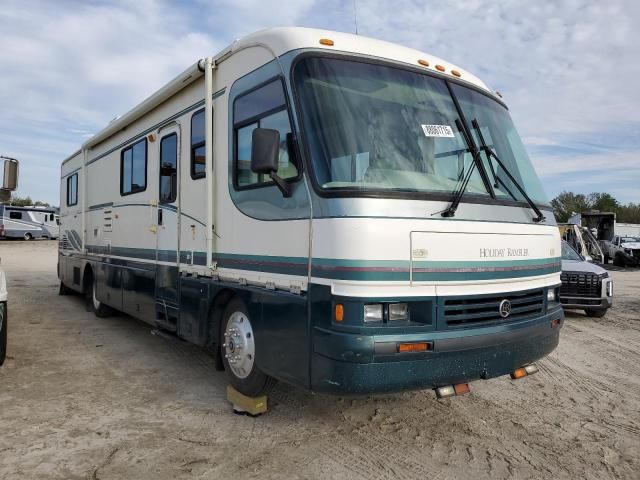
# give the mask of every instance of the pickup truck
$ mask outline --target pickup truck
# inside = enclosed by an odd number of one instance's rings
[[[601,245],[604,255],[604,262],[608,263],[609,260],[613,260],[614,265],[619,266],[640,266],[640,237],[635,237],[615,235],[611,241],[602,241]]]

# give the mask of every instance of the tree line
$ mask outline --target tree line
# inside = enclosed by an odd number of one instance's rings
[[[45,202],[39,201],[33,201],[30,196],[22,197],[16,196],[12,196],[10,201],[10,205],[22,207],[27,206],[39,206],[48,207],[51,205]]]
[[[631,203],[623,204],[608,193],[592,193],[587,195],[564,191],[552,200],[551,204],[557,221],[563,223],[567,221],[573,214],[594,210],[605,212],[612,212],[616,213],[616,221],[623,223],[633,223],[640,224],[640,203]]]

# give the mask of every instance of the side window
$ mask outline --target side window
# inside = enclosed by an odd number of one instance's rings
[[[78,175],[77,173],[67,177],[67,206],[72,206],[78,203],[77,195],[78,191]]]
[[[177,134],[173,133],[162,138],[160,145],[160,169],[159,201],[162,203],[172,203],[176,201],[177,195]]]
[[[201,110],[193,114],[191,121],[191,176],[193,179],[204,178],[206,174],[205,157],[205,127],[204,110]]]
[[[278,79],[237,98],[234,103],[234,139],[235,143],[234,186],[239,189],[273,183],[269,178],[252,172],[250,167],[252,140],[252,133],[255,128],[266,128],[278,130],[280,134],[280,145],[278,175],[285,180],[298,177],[298,168],[290,156],[289,145],[291,134],[291,128],[284,91],[281,80]]]
[[[10,219],[14,219],[21,220],[23,217],[22,212],[15,211],[11,211],[9,217]]]
[[[49,216],[49,221],[51,221],[51,223],[54,219],[54,215],[52,212]]]
[[[120,184],[122,196],[139,192],[146,190],[147,176],[147,141],[146,138],[121,151],[121,182]]]

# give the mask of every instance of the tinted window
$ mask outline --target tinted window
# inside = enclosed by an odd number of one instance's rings
[[[280,134],[279,165],[277,173],[281,178],[290,179],[298,176],[298,170],[294,162],[290,157],[289,144],[291,133],[291,128],[282,84],[280,80],[276,80],[247,94],[237,98],[234,104],[234,125],[236,146],[235,151],[236,158],[235,167],[235,185],[240,188],[265,183],[272,183],[269,178],[252,172],[250,167],[251,157],[252,133],[255,128],[265,128],[278,130]]]
[[[286,103],[281,81],[277,80],[238,98],[237,98],[234,104],[234,123],[240,123],[269,111],[279,108],[284,107]]]
[[[566,242],[562,240],[562,259],[565,260],[581,261],[583,260],[579,254]]]
[[[77,205],[77,202],[78,176],[79,175],[75,174],[67,177],[67,206]]]
[[[175,133],[162,138],[160,146],[160,183],[159,188],[160,192],[159,199],[161,203],[174,203],[177,197],[177,136]]]
[[[143,139],[131,146],[123,150],[121,156],[121,195],[126,195],[146,190],[147,148],[147,140]]]
[[[9,217],[11,219],[23,219],[22,212],[11,211]]]

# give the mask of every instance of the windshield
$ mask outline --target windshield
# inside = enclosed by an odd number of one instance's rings
[[[473,163],[473,157],[459,128],[461,119],[446,83],[443,79],[388,66],[331,58],[308,57],[297,63],[294,74],[296,89],[299,95],[305,135],[308,143],[315,180],[322,189],[333,191],[349,190],[373,192],[395,191],[452,193]],[[494,147],[503,161],[535,201],[547,203],[536,176],[505,108],[489,98],[459,86],[461,102],[488,132],[485,138],[487,144]],[[466,195],[490,197],[489,185],[484,183],[479,169],[474,170],[466,191]],[[494,190],[498,198],[523,199],[506,179]]]
[[[582,257],[565,241],[562,241],[562,259],[565,260],[583,261]]]

